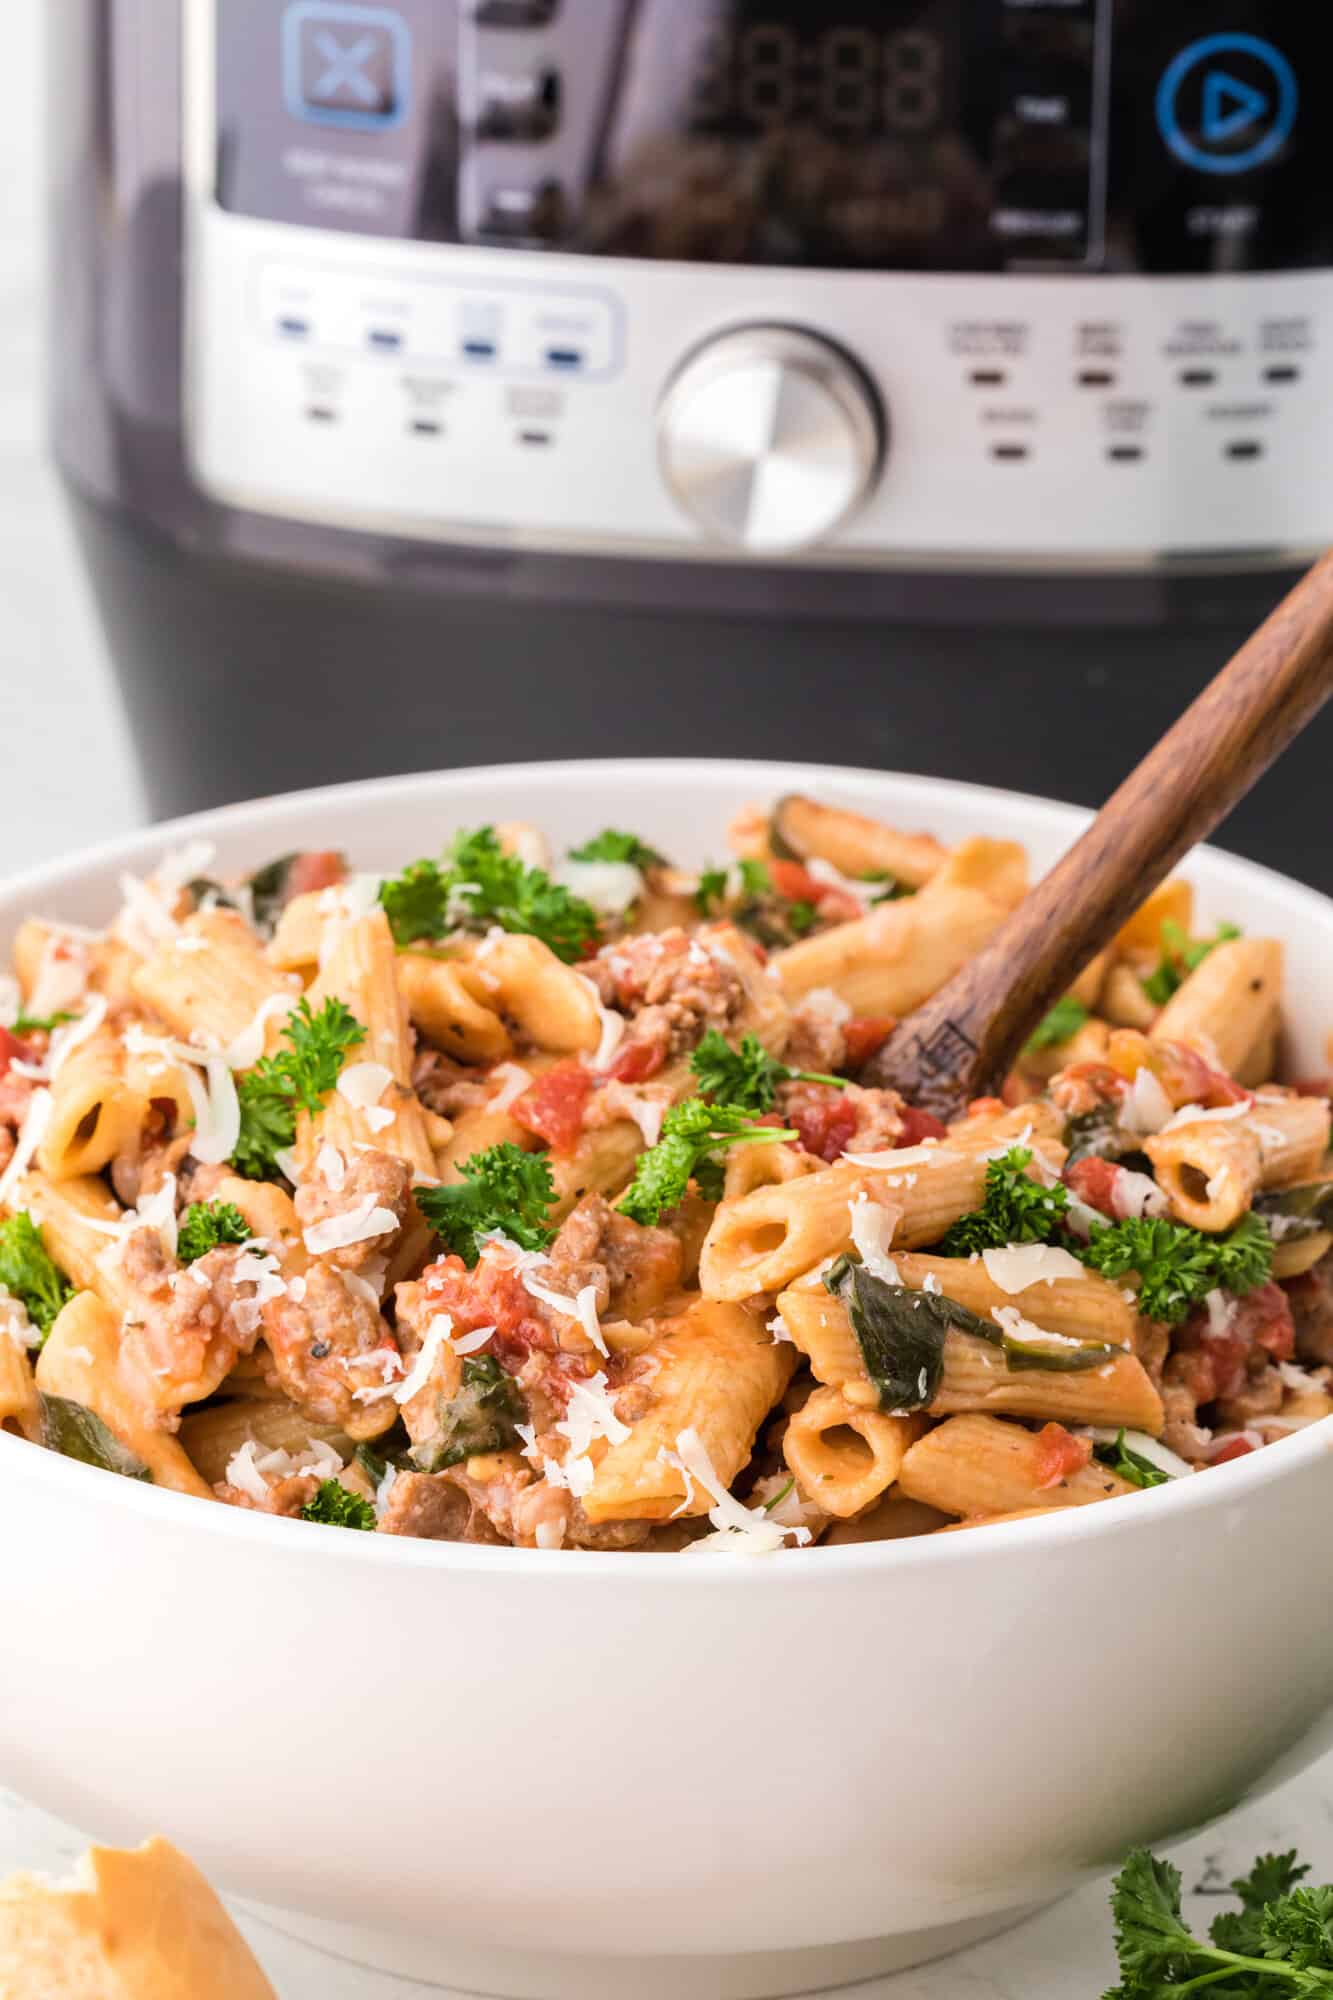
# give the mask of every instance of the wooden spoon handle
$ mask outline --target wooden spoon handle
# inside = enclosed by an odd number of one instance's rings
[[[901,1026],[871,1065],[867,1080],[895,1085],[925,1107],[955,1114],[967,1097],[996,1085],[1045,1011],[1189,848],[1212,831],[1333,693],[1333,558],[1330,551],[1306,574],[1108,800],[1089,829],[1036,886],[983,950]]]

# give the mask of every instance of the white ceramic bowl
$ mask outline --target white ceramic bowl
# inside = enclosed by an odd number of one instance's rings
[[[1118,1859],[1130,1843],[1178,1835],[1297,1769],[1333,1740],[1333,1422],[1324,1422],[1239,1462],[1123,1502],[969,1534],[756,1559],[543,1553],[364,1537],[211,1506],[116,1479],[0,1436],[0,1779],[102,1838],[131,1841],[163,1830],[231,1891],[283,1912],[287,1927],[377,1964],[491,1992],[737,1995],[789,1991],[869,1974],[983,1935]],[[808,767],[706,761],[506,767],[359,785],[211,813],[39,871],[0,894],[0,935],[33,908],[104,920],[120,868],[143,868],[187,834],[214,838],[229,871],[301,844],[346,846],[360,865],[392,869],[484,818],[531,817],[562,841],[625,824],[686,860],[721,855],[725,820],[740,802],[797,787],[951,838],[976,830],[1021,839],[1044,866],[1087,818],[1071,808],[934,780]],[[1333,1003],[1333,904],[1309,890],[1214,851],[1190,863],[1204,911],[1286,939],[1293,1065],[1320,1070]]]

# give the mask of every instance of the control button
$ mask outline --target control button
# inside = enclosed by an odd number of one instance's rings
[[[546,244],[558,241],[563,232],[565,220],[564,192],[556,181],[547,181],[534,186],[522,185],[493,188],[489,194],[480,233],[484,237],[518,245]]]
[[[475,0],[474,19],[479,26],[506,29],[533,29],[545,27],[553,21],[558,11],[559,0]]]
[[[760,553],[799,548],[827,537],[866,499],[878,475],[885,447],[885,423],[874,389],[853,361],[826,341],[793,328],[758,325],[720,336],[690,357],[669,384],[659,411],[659,458],[665,480],[682,508],[713,538]]]
[[[304,121],[352,130],[383,131],[401,124],[407,113],[410,92],[411,34],[400,14],[385,8],[348,4],[340,0],[293,0],[283,19],[284,94],[289,112]]]
[[[1206,173],[1224,175],[1240,173],[1264,164],[1279,152],[1293,130],[1299,102],[1298,84],[1290,62],[1273,43],[1247,33],[1222,33],[1205,37],[1182,48],[1163,73],[1156,96],[1156,119],[1166,145],[1183,163]]]
[[[535,143],[549,139],[558,128],[560,105],[560,79],[556,71],[546,70],[530,75],[495,72],[484,73],[480,82],[477,134],[482,140]]]

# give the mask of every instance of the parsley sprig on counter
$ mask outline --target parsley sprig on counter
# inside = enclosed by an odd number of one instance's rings
[[[557,1197],[549,1165],[543,1155],[528,1153],[506,1141],[482,1151],[461,1162],[463,1181],[417,1191],[417,1201],[423,1215],[450,1251],[461,1256],[470,1267],[477,1263],[481,1248],[479,1237],[497,1230],[525,1250],[545,1250],[555,1235],[546,1218]]]
[[[773,1105],[778,1083],[795,1080],[811,1081],[845,1089],[849,1080],[834,1075],[794,1069],[769,1054],[752,1031],[745,1032],[738,1047],[732,1047],[717,1029],[709,1029],[701,1039],[689,1062],[700,1092],[714,1101],[754,1112],[767,1112]]]
[[[1297,1863],[1295,1852],[1260,1855],[1249,1874],[1230,1884],[1242,1907],[1215,1916],[1205,1940],[1194,1934],[1181,1913],[1181,1872],[1171,1863],[1140,1848],[1132,1851],[1113,1883],[1112,1899],[1120,1983],[1105,1994],[1103,2000],[1167,2000],[1186,1992],[1206,1993],[1220,2000],[1333,2000],[1333,1886],[1300,1886],[1310,1869]]]
[[[315,1014],[304,997],[287,1019],[283,1032],[287,1046],[264,1058],[236,1081],[241,1117],[239,1140],[231,1158],[236,1171],[247,1178],[266,1179],[278,1172],[277,1154],[294,1144],[298,1110],[317,1113],[325,1096],[335,1087],[346,1052],[365,1040],[365,1029],[341,1000],[330,997]]]
[[[644,1225],[655,1224],[663,1212],[676,1207],[684,1198],[692,1178],[706,1199],[719,1199],[722,1191],[722,1169],[714,1154],[739,1143],[770,1143],[794,1140],[796,1132],[754,1123],[745,1109],[725,1104],[710,1104],[696,1096],[684,1100],[667,1111],[658,1143],[640,1156],[633,1180],[618,1205],[619,1211]]]
[[[44,1341],[64,1305],[74,1295],[74,1287],[55,1264],[44,1244],[40,1228],[25,1209],[0,1222],[0,1285],[23,1304],[30,1320]]]
[[[180,1217],[177,1241],[177,1257],[180,1264],[189,1265],[216,1248],[230,1245],[238,1246],[250,1241],[253,1233],[240,1210],[234,1204],[212,1201],[191,1204]]]
[[[440,862],[427,859],[415,862],[380,888],[380,899],[398,945],[441,938],[456,929],[482,933],[493,926],[515,933],[536,936],[568,964],[587,954],[598,943],[599,920],[591,905],[516,855],[505,853],[492,826],[458,834]]]

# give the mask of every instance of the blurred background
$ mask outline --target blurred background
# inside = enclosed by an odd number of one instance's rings
[[[4,461],[13,490],[4,579],[11,645],[4,722],[23,750],[11,858],[200,805],[413,767],[592,754],[778,755],[904,768],[1098,803],[1333,532],[1333,405],[1320,386],[1333,299],[1330,79],[1317,20],[1298,0],[845,0],[817,10],[793,0],[102,0],[18,1],[16,59],[32,74],[44,24],[50,117],[27,92],[6,125]],[[1323,797],[1333,718],[1322,718],[1223,830],[1223,843],[1332,887]],[[40,377],[81,561],[43,458]],[[107,679],[108,657],[128,715],[133,762]],[[47,209],[38,195],[38,126],[49,155]],[[45,236],[51,310],[37,310]]]

